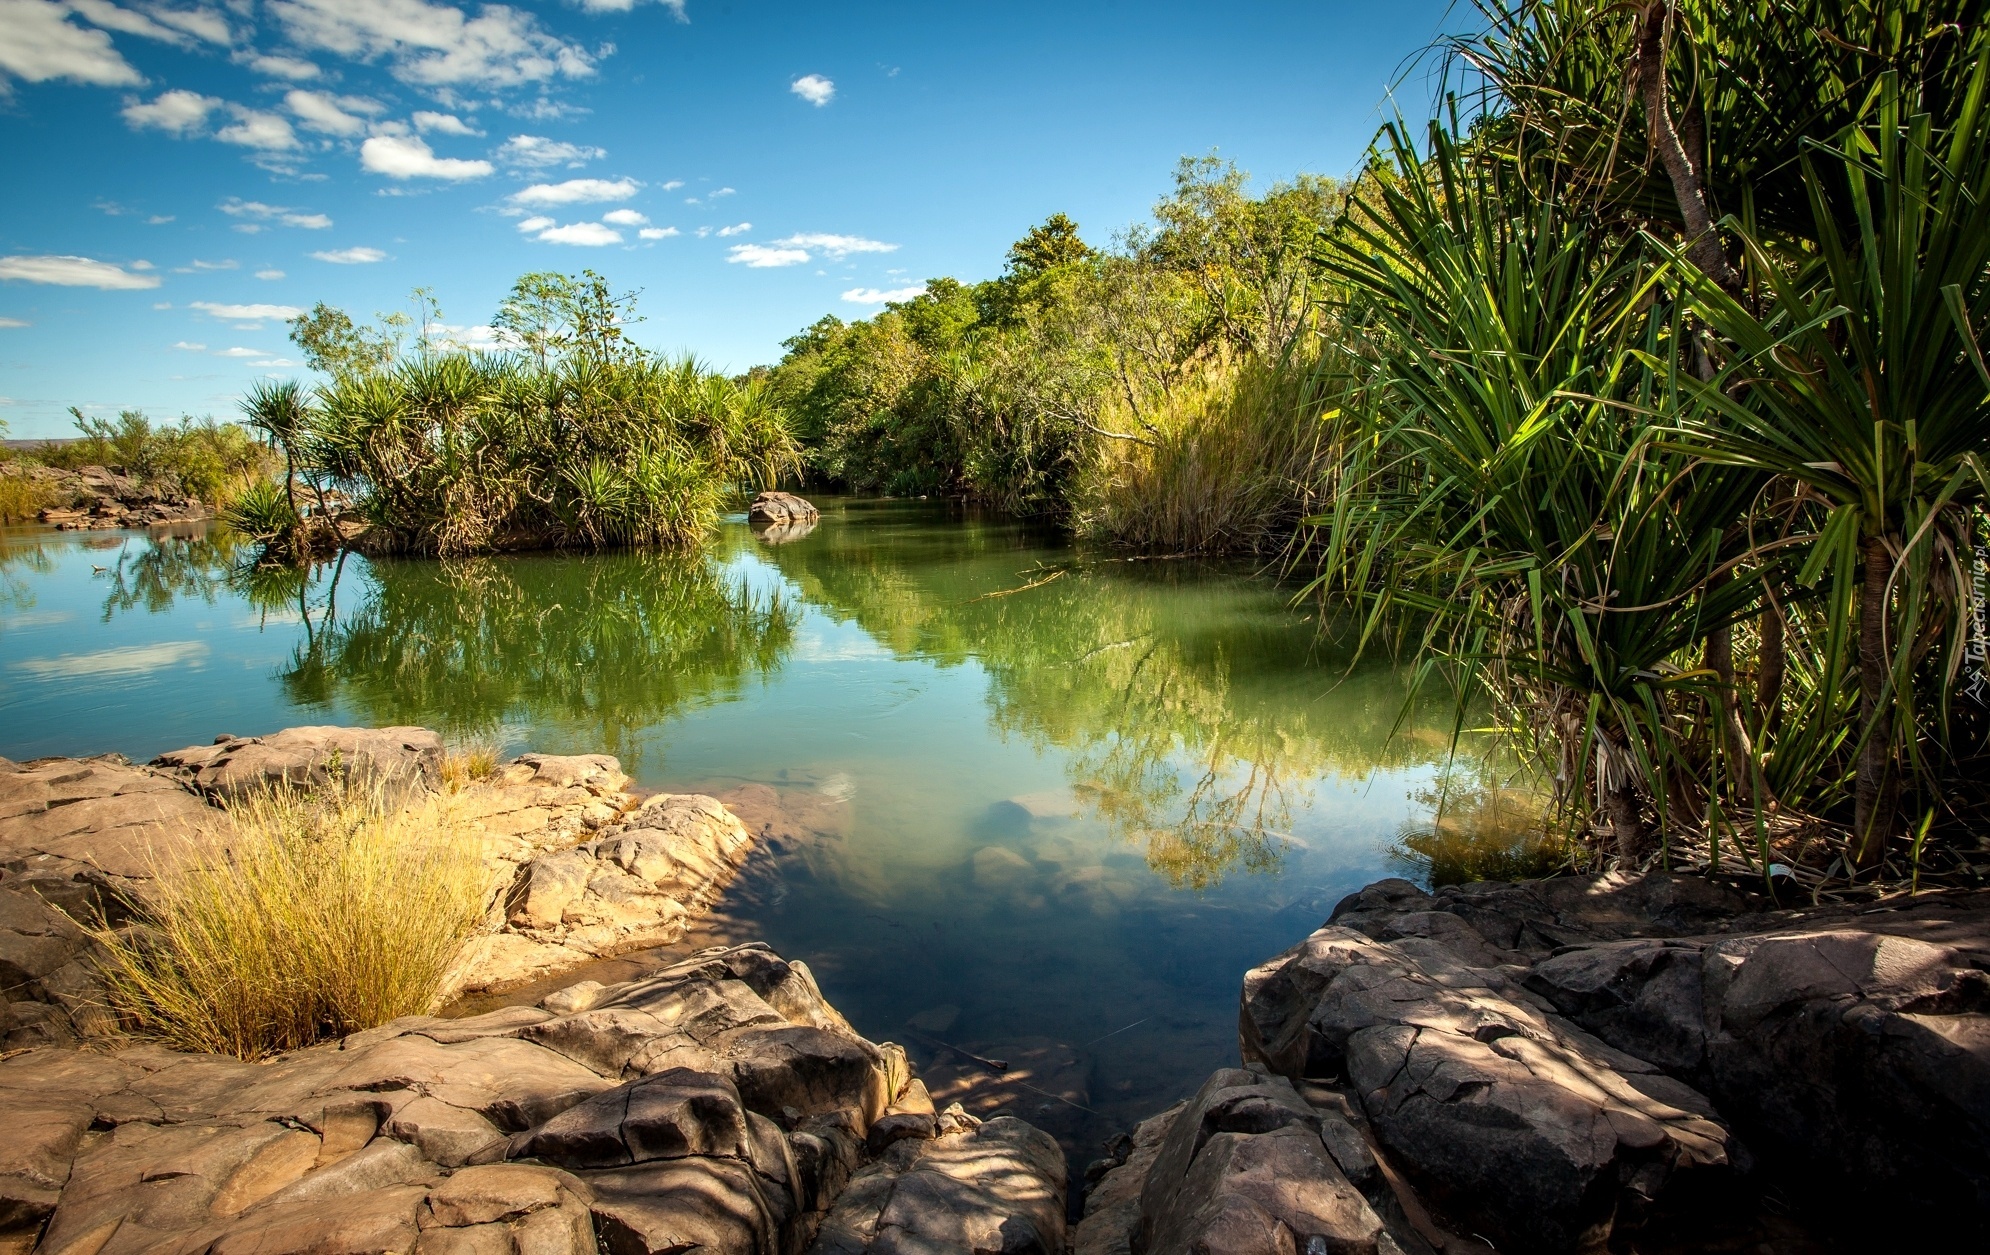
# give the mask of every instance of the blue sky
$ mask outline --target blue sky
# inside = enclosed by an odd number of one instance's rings
[[[943,274],[974,280],[995,274],[1007,244],[1052,212],[1070,213],[1095,245],[1146,214],[1180,156],[1217,150],[1265,183],[1301,172],[1344,174],[1359,161],[1406,61],[1458,16],[1444,0],[1193,5],[1176,3],[818,4],[619,0],[453,5],[442,0],[0,0],[0,147],[9,194],[0,200],[0,414],[15,437],[70,434],[67,409],[229,416],[244,386],[261,376],[301,375],[281,319],[322,299],[364,316],[405,306],[412,286],[430,287],[459,340],[477,344],[495,304],[523,271],[591,267],[641,294],[637,341],[735,370],[779,357],[779,341],[825,313],[862,318],[889,295]],[[1420,114],[1429,92],[1419,78],[1400,85],[1395,105]]]

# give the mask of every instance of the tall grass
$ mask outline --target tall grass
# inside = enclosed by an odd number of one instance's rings
[[[135,1028],[181,1049],[230,1054],[253,1060],[431,1009],[450,960],[484,915],[487,877],[472,836],[453,825],[440,802],[392,811],[374,794],[339,784],[313,797],[283,789],[249,796],[235,805],[220,831],[226,850],[178,868],[162,870],[139,929],[99,934],[112,1004]]]
[[[1123,404],[1108,405],[1096,425],[1118,433],[1095,442],[1074,489],[1074,523],[1080,534],[1118,544],[1164,552],[1274,552],[1286,546],[1316,487],[1332,410],[1329,378],[1321,364],[1291,355],[1272,361],[1250,356],[1240,365],[1213,366],[1150,405],[1141,425]]]

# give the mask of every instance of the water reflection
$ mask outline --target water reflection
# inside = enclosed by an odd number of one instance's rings
[[[448,562],[375,561],[358,607],[331,620],[300,649],[280,679],[300,702],[340,702],[375,724],[421,723],[460,737],[496,737],[507,724],[551,724],[590,741],[601,751],[635,758],[632,735],[678,716],[691,705],[734,697],[749,678],[777,671],[791,646],[798,612],[780,592],[757,592],[708,557],[642,553],[583,558],[540,556]]]
[[[1309,840],[1294,829],[1326,785],[1441,763],[1450,745],[1432,729],[1401,725],[1404,685],[1389,667],[1348,668],[1278,590],[1240,570],[1089,555],[1013,524],[898,504],[840,503],[829,525],[780,539],[732,528],[708,554],[521,555],[452,562],[342,559],[308,569],[256,565],[226,530],[115,540],[116,557],[95,567],[103,620],[231,599],[253,612],[257,628],[292,631],[288,658],[273,676],[285,706],[373,724],[424,723],[457,738],[546,743],[549,728],[568,746],[615,753],[640,775],[655,732],[695,709],[733,700],[794,662],[804,612],[857,628],[867,644],[853,654],[985,673],[984,714],[993,736],[1060,765],[1060,793],[1011,803],[1046,821],[1073,814],[1097,824],[1176,888],[1210,890],[1235,873],[1278,873]],[[1451,864],[1495,867],[1486,839],[1460,857],[1456,831],[1491,832],[1497,808],[1432,789],[1417,799],[1437,820],[1402,832],[1403,854],[1449,876]],[[33,593],[12,571],[49,569],[41,544],[12,545],[0,566],[15,604]],[[853,884],[890,876],[890,868],[845,866],[835,873]],[[812,639],[802,650],[810,666],[836,660]],[[51,675],[54,663],[29,659],[16,666]],[[163,663],[198,658],[149,648]]]
[[[771,558],[811,601],[852,620],[900,657],[978,663],[990,673],[989,716],[998,733],[1060,756],[1074,797],[1176,887],[1209,888],[1231,871],[1272,872],[1301,840],[1291,832],[1294,809],[1307,807],[1322,779],[1362,779],[1378,768],[1433,762],[1444,749],[1429,736],[1393,737],[1406,693],[1395,671],[1373,665],[1350,672],[1277,592],[1236,569],[1063,554],[1061,566],[1023,566],[1032,538],[1011,529],[965,529],[914,543],[874,528],[829,528],[809,545],[780,550]]]

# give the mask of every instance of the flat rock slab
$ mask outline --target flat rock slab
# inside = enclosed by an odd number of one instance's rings
[[[300,788],[322,787],[339,771],[367,786],[405,797],[434,788],[439,784],[444,750],[440,735],[428,729],[416,727],[363,728],[328,726],[306,726],[286,729],[266,736],[217,738],[216,743],[172,751],[153,760],[153,765],[174,775],[198,791],[225,801],[255,790],[284,785]]]

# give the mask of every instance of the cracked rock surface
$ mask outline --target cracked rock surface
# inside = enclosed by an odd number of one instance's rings
[[[866,1134],[917,1085],[897,1051],[861,1039],[823,999],[806,967],[750,944],[704,952],[637,982],[589,988],[472,1018],[411,1017],[258,1065],[147,1046],[35,1047],[0,1060],[0,1250],[58,1255],[388,1255],[657,1255],[694,1250],[719,1255],[798,1255],[802,1252],[1062,1252],[1065,1160],[1050,1136],[1010,1118],[980,1123],[955,1109],[870,1153]]]
[[[1764,912],[1706,880],[1657,874],[1462,886],[1429,894],[1402,880],[1382,880],[1342,902],[1326,926],[1245,976],[1239,1035],[1244,1059],[1297,1082],[1332,1082],[1353,1101],[1376,1147],[1462,1229],[1488,1234],[1505,1249],[1572,1251],[1594,1248],[1617,1233],[1732,1203],[1748,1174],[1766,1172],[1804,1192],[1816,1216],[1880,1216],[1933,1236],[1990,1236],[1990,893],[1944,893],[1872,907]]]

